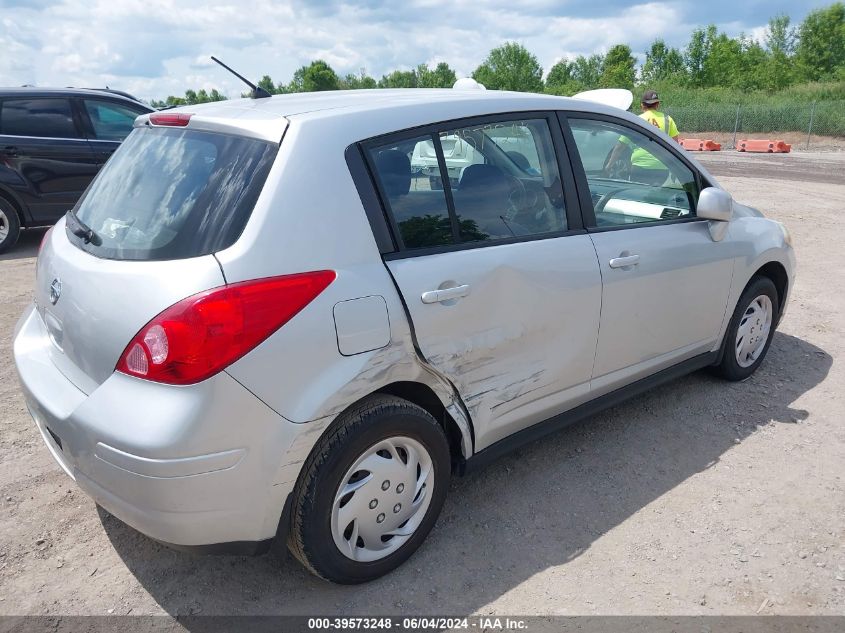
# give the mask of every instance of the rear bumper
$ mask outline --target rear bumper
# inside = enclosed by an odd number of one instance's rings
[[[28,308],[17,327],[14,344],[14,357],[28,408],[54,458],[85,492],[116,517],[154,539],[177,546],[192,547],[225,544],[258,544],[276,536],[285,502],[291,492],[301,464],[309,452],[315,428],[310,424],[294,424],[278,415],[225,372],[196,385],[177,387],[150,382],[115,373],[88,395],[80,391],[51,364],[48,353],[50,343],[38,312]]]

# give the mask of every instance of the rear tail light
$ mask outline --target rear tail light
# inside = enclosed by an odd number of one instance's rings
[[[117,363],[116,371],[153,381],[171,384],[192,384],[209,378],[248,353],[291,319],[319,295],[336,277],[335,271],[317,271],[242,282],[220,287],[191,296],[166,309],[141,329],[127,346]]]
[[[183,127],[187,126],[193,113],[153,113],[149,115],[149,120],[151,124],[159,126],[164,126]]]

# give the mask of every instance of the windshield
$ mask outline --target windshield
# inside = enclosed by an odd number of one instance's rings
[[[107,163],[74,209],[76,217],[100,238],[89,243],[69,230],[67,235],[78,247],[99,257],[122,260],[171,260],[206,255],[230,246],[240,235],[262,188],[277,151],[277,144],[237,136],[184,129],[136,128]]]

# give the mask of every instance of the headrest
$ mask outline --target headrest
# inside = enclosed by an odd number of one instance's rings
[[[411,180],[411,167],[409,158],[406,154],[398,150],[382,150],[376,157],[375,162],[377,170],[386,193],[390,197],[405,195],[409,192]]]
[[[459,185],[460,190],[474,189],[480,187],[484,187],[492,189],[500,187],[507,187],[508,183],[504,174],[499,168],[492,165],[482,164],[474,164],[465,168],[462,173]]]

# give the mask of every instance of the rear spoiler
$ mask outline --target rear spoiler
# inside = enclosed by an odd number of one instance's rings
[[[285,117],[262,108],[241,107],[238,100],[234,102],[219,102],[197,106],[183,106],[163,112],[158,111],[138,116],[134,122],[134,127],[160,127],[150,118],[163,117],[171,118],[182,117],[188,121],[179,125],[180,129],[193,129],[254,138],[279,144],[288,125],[288,121]]]

